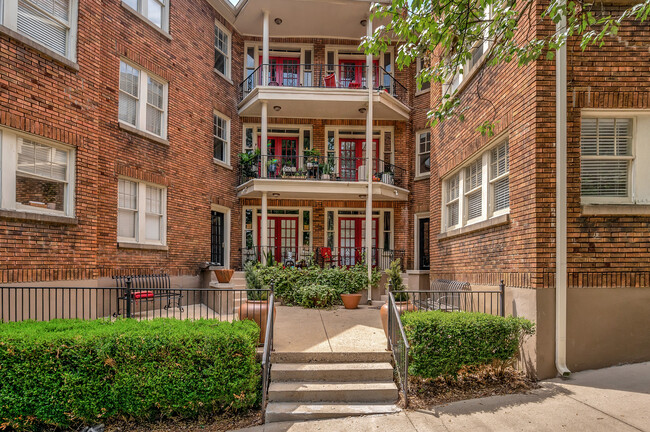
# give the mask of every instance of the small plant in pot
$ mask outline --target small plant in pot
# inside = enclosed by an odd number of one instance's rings
[[[400,315],[405,312],[415,310],[416,308],[409,300],[408,293],[403,292],[405,288],[401,275],[402,274],[401,261],[402,260],[398,259],[391,262],[390,267],[384,272],[388,275],[387,291],[392,292],[394,296],[397,309]],[[388,301],[380,309],[380,315],[386,336],[388,333]]]
[[[261,277],[258,270],[257,264],[250,261],[244,266],[247,291],[247,299],[241,303],[239,310],[239,316],[240,320],[249,319],[257,323],[260,328],[260,336],[259,343],[262,344],[265,342],[266,332],[266,328],[268,313],[268,291],[266,291]],[[275,306],[274,308],[274,318],[275,316]]]
[[[296,295],[299,304],[306,308],[329,308],[333,306],[338,296],[338,292],[335,288],[320,284],[311,284],[298,288]]]

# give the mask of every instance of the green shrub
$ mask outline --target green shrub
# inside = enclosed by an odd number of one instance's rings
[[[297,290],[296,297],[297,302],[302,306],[308,308],[327,308],[332,306],[339,301],[340,295],[336,289],[320,284],[314,284],[301,287]]]
[[[212,320],[184,321],[169,319],[143,321],[122,319],[115,321],[98,320],[94,321],[62,320],[0,324],[0,424],[19,430],[37,430],[48,427],[74,428],[83,423],[94,424],[110,419],[123,418],[139,421],[153,421],[164,418],[196,418],[228,410],[244,410],[258,403],[260,367],[255,358],[255,349],[259,334],[258,326],[252,320],[231,323]]]
[[[402,320],[411,349],[410,354],[409,373],[425,378],[434,378],[440,376],[455,376],[462,367],[489,364],[496,360],[511,361],[517,356],[522,337],[534,334],[534,324],[523,318],[493,316],[488,314],[459,312],[452,313],[440,311],[416,312],[402,314]]]
[[[402,279],[402,268],[400,259],[396,259],[391,262],[389,268],[384,271],[388,275],[388,280],[386,284],[386,290],[389,290],[394,293],[395,301],[398,302],[408,301],[408,293],[404,293],[405,286]]]

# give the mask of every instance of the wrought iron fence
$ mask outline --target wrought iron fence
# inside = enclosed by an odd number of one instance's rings
[[[366,248],[344,247],[336,247],[332,248],[322,247],[317,247],[314,256],[314,260],[317,265],[321,267],[333,267],[351,266],[360,263],[365,263]],[[399,258],[403,264],[406,252],[403,250],[396,250],[380,248],[371,248],[371,260],[373,266],[381,270],[389,268],[392,261]]]
[[[302,267],[306,267],[311,265],[313,261],[312,251],[310,247],[276,246],[255,246],[251,248],[245,248],[241,250],[242,254],[242,263],[246,263],[250,261],[264,263],[266,263],[270,260],[285,265]]]
[[[273,347],[274,326],[273,324],[275,319],[274,302],[274,295],[272,291],[269,296],[268,309],[268,313],[266,325],[266,334],[262,357],[262,405],[263,415],[265,414],[268,391],[270,380],[271,358],[270,358]]]
[[[402,393],[404,402],[404,408],[408,407],[408,377],[409,355],[410,346],[408,342],[404,328],[400,317],[400,313],[397,307],[393,292],[388,292],[388,347],[392,352],[399,381],[400,381],[400,389]]]
[[[244,164],[239,165],[240,185],[250,180],[262,178],[271,179],[352,182],[367,182],[368,175],[372,175],[373,181],[404,188],[408,186],[408,179],[405,169],[389,162],[374,157],[370,173],[366,170],[367,159],[363,157],[346,157],[298,155],[259,155],[251,158]]]
[[[367,89],[367,66],[363,64],[352,64],[344,62],[340,64],[300,64],[296,63],[268,64],[260,65],[249,73],[246,79],[239,84],[240,101],[244,99],[258,86],[286,87],[327,88],[352,89]],[[383,67],[375,65],[373,72],[373,78],[372,89],[379,91],[384,91],[404,103],[407,103],[407,89],[387,70]]]

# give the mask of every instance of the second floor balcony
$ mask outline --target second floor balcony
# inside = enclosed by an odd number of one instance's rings
[[[239,86],[240,96],[239,113],[244,116],[261,116],[261,101],[267,102],[269,109],[273,109],[272,116],[277,117],[348,118],[364,119],[368,101],[368,68],[363,61],[345,61],[338,64],[301,64],[296,60],[283,59],[256,67]],[[408,96],[407,88],[382,67],[376,64],[372,71],[372,79],[374,119],[408,121],[410,108],[406,105]]]

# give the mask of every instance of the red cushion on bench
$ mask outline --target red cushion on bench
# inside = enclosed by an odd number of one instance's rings
[[[137,291],[139,292],[134,292],[132,295],[134,299],[151,298],[155,297],[153,291]]]

